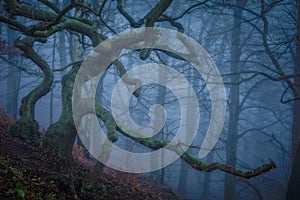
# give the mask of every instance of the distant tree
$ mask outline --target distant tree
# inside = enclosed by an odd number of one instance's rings
[[[17,67],[13,66],[9,66],[9,70],[8,74],[7,83],[8,87],[7,88],[7,110],[10,115],[15,119],[17,119],[18,103],[18,99],[20,84],[20,71]],[[22,59],[18,59],[19,57],[17,53],[16,55],[13,51],[14,48],[10,48],[13,49],[8,54],[8,59],[11,64],[8,65],[18,65],[18,63]],[[7,29],[8,45],[10,47],[14,47],[13,43],[16,38],[17,34],[14,30]]]
[[[230,86],[229,112],[230,117],[229,120],[227,137],[226,142],[226,163],[232,167],[236,167],[237,157],[238,134],[238,130],[240,110],[240,89],[239,84],[234,84]],[[232,76],[230,81],[233,83],[237,83],[241,80],[240,69],[241,71],[240,63],[240,59],[242,52],[241,45],[241,25],[243,8],[246,2],[247,1],[237,1],[236,6],[233,10],[233,17],[231,38],[230,61],[230,72],[235,75]],[[229,174],[225,175],[224,199],[226,200],[235,199],[235,192],[236,178]]]
[[[294,87],[293,91],[294,95],[293,116],[293,124],[292,151],[292,161],[293,161],[291,174],[289,180],[287,195],[287,199],[290,200],[295,200],[300,198],[300,193],[299,189],[300,181],[300,123],[299,125],[300,117],[300,1],[298,0],[297,3],[297,32],[295,36],[296,49],[295,58],[295,64],[294,73],[295,75],[293,87]]]

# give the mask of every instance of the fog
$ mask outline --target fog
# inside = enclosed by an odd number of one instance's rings
[[[294,73],[295,61],[296,5],[295,1],[258,1],[254,0],[238,1],[187,1],[177,0],[172,2],[168,8],[153,26],[178,31],[175,22],[181,24],[186,35],[199,43],[211,57],[220,73],[226,93],[226,113],[220,136],[210,152],[201,160],[209,164],[216,162],[239,169],[253,170],[272,161],[277,165],[275,169],[249,179],[233,175],[217,169],[208,172],[195,169],[180,158],[157,171],[138,174],[146,179],[152,180],[170,189],[186,199],[285,199],[289,177],[291,172],[293,133],[292,135],[294,104],[293,100],[294,94],[289,81],[293,82],[291,78],[283,78]],[[199,119],[195,137],[187,152],[197,159],[213,117],[211,93],[216,88],[208,89],[208,82],[192,63],[184,59],[179,59],[162,50],[152,49],[150,56],[143,61],[140,56],[140,51],[133,51],[119,57],[127,72],[150,63],[158,63],[170,67],[183,76],[196,96],[197,109],[192,104],[186,105],[187,115],[181,113],[182,99],[178,99],[170,87],[179,83],[172,82],[171,73],[158,73],[159,84],[142,84],[138,97],[131,94],[128,107],[131,119],[137,126],[143,127],[150,126],[153,118],[155,129],[162,120],[166,122],[153,138],[170,141],[176,136],[183,120],[187,136],[193,131],[188,123],[195,119],[192,113],[199,108]],[[54,80],[50,92],[39,99],[35,105],[34,116],[39,125],[39,130],[46,129],[60,119],[62,110],[62,77],[72,69],[71,65],[63,70],[58,70],[74,62],[88,59],[93,48],[91,38],[67,28],[49,35],[46,43],[35,42],[34,49],[54,72]],[[12,30],[7,24],[1,23],[1,41],[5,41],[0,50],[0,82],[0,106],[16,119],[20,119],[19,111],[22,99],[41,83],[45,75],[41,69],[29,58],[24,57],[22,53],[10,54],[9,52],[17,52],[17,47],[13,47],[13,41],[19,38],[25,38],[25,34],[20,31]],[[74,9],[67,12],[66,16],[81,16],[95,23],[102,34],[109,38],[114,38],[116,34],[134,29],[123,15],[117,10],[117,1],[108,1],[104,6],[100,18],[86,12]],[[92,86],[96,88],[95,98],[107,111],[112,112],[112,100],[114,88],[120,78],[120,72],[115,64],[111,64],[105,71],[98,83],[92,81],[87,84],[85,91],[88,96]],[[137,21],[159,1],[137,1],[127,0],[123,5],[131,17]],[[113,144],[127,151],[138,153],[148,153],[154,151],[118,131],[118,140]],[[163,120],[151,115],[150,108],[159,103],[163,109]],[[39,2],[24,1],[31,7],[40,10],[52,10]],[[27,26],[33,25],[37,22],[20,15],[17,19]],[[88,137],[89,149],[100,147],[94,137]],[[152,157],[150,162],[163,164],[163,153],[158,157]],[[98,123],[107,135],[107,124],[98,117]],[[100,1],[83,1],[88,6],[102,5]],[[185,88],[180,88],[178,92],[190,98],[191,94]],[[156,78],[155,72],[143,71],[137,78],[147,74]],[[69,2],[56,1],[57,5],[64,6]],[[131,92],[135,89],[133,84],[126,84]],[[161,84],[168,79],[169,88]],[[124,103],[124,98],[119,96],[119,100]],[[175,20],[168,21],[166,15]],[[83,126],[84,131],[89,132],[88,128]],[[85,121],[90,119],[88,114]],[[115,91],[121,95],[122,91]]]

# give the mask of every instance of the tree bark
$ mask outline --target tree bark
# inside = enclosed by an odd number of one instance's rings
[[[10,134],[15,135],[23,139],[27,142],[36,146],[38,146],[39,142],[39,127],[37,122],[35,119],[34,115],[36,102],[50,91],[54,76],[53,72],[46,62],[37,54],[33,48],[33,44],[37,39],[41,42],[45,42],[46,40],[42,38],[35,38],[29,37],[24,39],[15,41],[15,45],[19,48],[24,52],[26,52],[26,55],[43,71],[44,77],[43,81],[33,90],[26,96],[22,100],[22,104],[20,110],[20,119],[15,124],[11,126],[10,131],[9,129]]]
[[[300,100],[296,100],[294,101],[293,110],[293,118],[292,141],[292,169],[291,174],[289,179],[288,188],[286,199],[289,200],[296,200],[300,199],[300,192],[299,188],[300,182],[300,122]],[[300,1],[298,0],[297,3],[297,12],[298,16],[297,21],[297,26],[296,45],[295,66],[294,70],[295,74],[299,74],[300,72],[300,15]],[[300,92],[300,77],[295,77],[294,82],[295,87],[297,90],[299,94]]]
[[[79,68],[79,65],[75,65],[62,79],[62,112],[60,117],[58,121],[50,126],[47,131],[44,137],[44,147],[49,149],[58,153],[63,157],[67,158],[71,163],[72,157],[72,149],[75,138],[77,132],[74,124],[72,112],[72,95],[73,85],[75,80],[76,74]]]
[[[233,84],[230,88],[230,94],[229,111],[230,119],[229,117],[228,133],[226,143],[226,162],[229,166],[236,167],[237,154],[238,132],[238,126],[240,110],[239,109],[239,84]],[[240,64],[239,64],[241,52],[240,45],[241,17],[242,13],[242,9],[237,7],[238,8],[234,8],[233,23],[232,27],[233,29],[231,37],[231,53],[230,58],[231,64],[230,69],[231,67],[231,73],[236,74],[231,77],[231,82],[235,83],[239,82],[240,78],[240,73],[239,75],[240,68]],[[230,174],[226,174],[224,184],[224,200],[231,200],[235,199],[235,191],[236,177]],[[239,6],[242,5],[239,1]]]
[[[8,64],[9,66],[7,82],[7,113],[15,119],[17,119],[18,107],[18,96],[19,92],[20,76],[20,70],[14,66],[11,66],[11,64]],[[17,37],[17,32],[8,28],[7,29],[7,33],[8,47],[9,49],[13,49],[14,45],[14,41]],[[9,62],[18,65],[17,62],[17,55],[14,55],[14,52],[8,52],[8,58]]]
[[[204,175],[204,178],[202,191],[200,199],[204,200],[208,199],[209,195],[210,183],[211,179],[211,175],[212,174],[208,173]],[[211,154],[208,154],[207,158],[207,162],[210,163],[213,161],[213,152],[209,153]]]

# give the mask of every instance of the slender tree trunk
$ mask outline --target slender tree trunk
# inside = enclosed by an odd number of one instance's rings
[[[288,185],[288,189],[286,197],[287,200],[299,200],[300,198],[300,193],[299,189],[300,181],[300,145],[299,145],[297,150],[295,153],[296,156],[293,163],[292,172],[290,176],[289,182]]]
[[[236,166],[237,152],[238,133],[239,109],[239,84],[233,84],[230,88],[230,96],[229,109],[230,115],[228,128],[228,132],[226,144],[226,163],[234,168]],[[237,73],[231,77],[231,83],[237,83],[240,79],[240,75],[238,74],[240,70],[240,64],[239,64],[241,52],[240,45],[239,47],[240,41],[240,34],[241,26],[240,28],[242,10],[239,8],[234,8],[233,23],[233,29],[231,39],[231,54],[230,58],[231,64],[230,69],[231,67],[231,73]],[[224,200],[231,200],[235,199],[235,191],[236,177],[230,174],[225,174]]]
[[[163,108],[165,104],[165,100],[166,90],[164,87],[160,87],[158,90],[155,103],[161,105]],[[154,180],[162,183],[164,178],[163,179],[164,174],[164,170],[162,167],[162,169],[152,172],[151,174]],[[151,156],[150,161],[150,165],[152,164],[156,165],[156,163],[159,163],[161,166],[163,163],[164,156],[162,153],[159,157]],[[162,83],[163,81],[163,80],[167,79],[166,74],[163,74],[160,69],[159,74],[159,82]],[[164,137],[163,130],[160,130],[158,134],[161,134],[161,139],[165,138]],[[161,122],[162,118],[157,121]],[[154,125],[157,127],[158,127],[158,125]],[[164,56],[161,57],[164,58]]]
[[[296,153],[300,140],[300,100],[296,100],[294,103],[293,122],[293,131],[292,140],[293,138],[292,145],[292,156],[294,160],[295,158]],[[296,74],[300,74],[300,16],[299,18],[300,12],[300,4],[299,0],[298,0],[298,4],[297,8],[298,12],[297,29],[296,46],[296,53],[295,62],[294,73]],[[300,92],[300,77],[296,77],[294,80],[294,84],[299,94]]]
[[[296,200],[300,199],[300,192],[299,188],[300,182],[300,122],[300,100],[296,100],[294,103],[293,114],[293,119],[292,140],[292,170],[289,181],[287,195],[287,199],[290,200]],[[297,28],[296,47],[295,68],[294,70],[295,74],[300,74],[300,15],[300,1],[298,0],[297,3],[297,12],[298,16],[297,23]],[[299,94],[300,92],[300,77],[296,77],[294,80],[294,84]]]
[[[187,192],[188,177],[189,173],[188,174],[189,165],[185,162],[182,160],[181,162],[179,178],[179,182],[178,185],[177,190],[180,194],[185,195]],[[187,114],[188,112],[186,119],[182,119],[180,120],[184,120],[186,125],[186,133],[189,134],[195,130],[191,130],[191,127],[189,126],[189,122],[194,120],[190,118],[193,116],[188,113],[192,113],[194,108],[190,105],[187,105]],[[193,84],[194,78],[193,80],[194,74],[190,68],[188,75],[190,77],[189,80],[190,84],[193,85]],[[185,94],[190,97],[191,95],[191,93],[189,89],[188,92]]]
[[[210,185],[211,177],[211,173],[206,173],[204,176],[204,178],[202,192],[200,199],[203,200],[209,199],[208,198]],[[213,161],[213,153],[212,151],[209,155],[208,153],[207,159],[207,163],[212,163]]]
[[[53,91],[54,88],[52,86],[50,94],[50,124],[54,123],[53,122],[53,100],[54,96]],[[54,34],[53,44],[52,55],[52,60],[51,67],[53,71],[55,67],[55,56],[56,50],[55,52],[56,46],[56,34]]]
[[[61,68],[67,65],[67,57],[66,36],[66,30],[55,33],[58,34],[58,38],[57,49],[59,57],[60,65]],[[56,0],[56,4],[60,6],[58,7],[62,10],[63,9],[65,5],[62,5],[67,3],[66,1],[62,1]],[[62,77],[66,74],[65,71],[60,72],[61,76]]]
[[[15,119],[17,119],[18,105],[18,98],[20,79],[20,70],[14,66],[12,65],[18,65],[17,60],[18,55],[13,55],[13,50],[12,51],[7,53],[12,55],[8,55],[8,59],[11,64],[8,63],[9,71],[8,69],[7,88],[7,112]],[[7,29],[8,49],[13,49],[12,47],[14,47],[14,41],[17,37],[17,32],[12,30],[8,28]]]
[[[187,191],[188,172],[189,165],[185,162],[186,161],[181,160],[180,168],[179,181],[177,188],[177,192],[182,195],[185,195]]]
[[[189,167],[187,163],[182,160],[181,159],[180,165],[179,184],[178,182],[177,190],[180,194],[185,195],[187,192],[188,179],[189,171],[188,172]],[[191,116],[189,113],[192,113],[193,109],[190,105],[187,105],[187,111],[188,115],[187,115],[186,119],[180,119],[182,120],[186,120],[186,125],[190,121],[192,121]],[[188,76],[190,77],[189,79],[189,83],[192,85],[194,85],[195,73],[194,75],[193,71],[191,67],[189,70]],[[186,129],[187,134],[190,134],[193,130],[187,125]],[[191,15],[188,20],[188,30],[190,30],[191,24]],[[173,11],[173,16],[175,16],[177,11],[175,7]],[[187,96],[191,96],[191,94],[189,90],[188,89]]]
[[[66,44],[65,32],[63,31],[58,33],[58,42],[59,40],[58,47],[58,52],[60,59],[60,66],[62,67],[66,66],[67,63]],[[62,72],[61,72],[62,76],[66,73]]]

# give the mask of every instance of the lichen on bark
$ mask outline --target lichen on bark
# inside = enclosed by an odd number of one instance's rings
[[[79,68],[79,65],[75,65],[62,79],[62,112],[60,117],[58,121],[49,127],[44,138],[44,146],[48,149],[56,152],[70,160],[71,160],[72,156],[72,149],[73,145],[77,132],[74,124],[72,112],[72,94],[73,86],[77,72]]]
[[[37,122],[38,121],[33,120],[33,121],[25,119],[20,119],[22,120],[19,120],[9,128],[9,134],[20,138],[29,144],[36,146],[38,146],[39,142],[39,126]]]
[[[27,142],[31,144],[38,145],[39,137],[39,126],[35,118],[34,114],[35,110],[35,106],[38,100],[49,92],[54,78],[53,72],[46,62],[37,54],[33,47],[35,41],[46,42],[46,38],[40,38],[28,37],[21,40],[15,40],[15,46],[19,48],[24,52],[26,52],[26,54],[42,71],[44,75],[43,81],[26,96],[22,100],[22,104],[20,110],[20,119],[13,125],[11,127],[9,131],[10,134],[17,136],[23,139]]]

